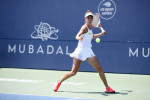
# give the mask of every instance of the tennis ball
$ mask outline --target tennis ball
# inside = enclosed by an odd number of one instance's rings
[[[100,42],[100,38],[96,38],[96,42],[99,43]]]

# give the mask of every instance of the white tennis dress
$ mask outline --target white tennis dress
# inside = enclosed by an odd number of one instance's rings
[[[93,37],[93,33],[92,30],[90,30],[87,26],[88,32],[81,35],[82,37],[84,34],[84,37],[81,42],[80,40],[78,43],[78,45],[74,52],[70,54],[70,57],[74,57],[80,60],[84,61],[88,58],[95,56],[95,55],[92,50],[91,48],[92,46],[91,42]]]

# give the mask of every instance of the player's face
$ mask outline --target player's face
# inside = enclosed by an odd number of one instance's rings
[[[88,16],[85,18],[85,22],[88,24],[92,24],[93,18],[93,16]]]

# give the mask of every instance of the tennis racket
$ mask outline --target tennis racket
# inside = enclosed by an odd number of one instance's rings
[[[100,28],[103,32],[104,30],[102,27],[100,19],[100,15],[97,13],[93,13],[93,19],[92,26],[96,28]]]

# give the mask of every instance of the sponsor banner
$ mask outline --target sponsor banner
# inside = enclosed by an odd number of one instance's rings
[[[0,67],[21,68],[49,69],[64,70],[71,70],[72,64],[72,58],[69,57],[69,54],[76,48],[78,41],[74,39],[76,35],[84,23],[84,16],[85,12],[89,9],[94,13],[99,13],[101,17],[101,23],[107,34],[101,37],[101,41],[98,45],[94,39],[92,42],[93,46],[93,50],[100,62],[105,72],[123,73],[146,74],[150,74],[150,34],[149,21],[150,23],[150,15],[149,11],[150,7],[149,5],[150,1],[146,0],[143,1],[139,0],[126,0],[122,1],[118,0],[93,0],[95,1],[87,0],[27,0],[29,1],[23,0],[2,0],[0,3],[0,7],[1,13],[0,20],[1,24],[0,29]],[[82,71],[96,71],[87,62],[83,62],[79,70]],[[92,28],[94,34],[101,32],[100,29]]]
[[[0,40],[0,49],[1,47],[0,56],[0,65],[1,67],[22,68],[26,68],[45,69],[66,70],[71,70],[72,64],[72,58],[68,55],[72,52],[73,52],[77,45],[77,41],[48,41],[42,42],[40,39],[39,41],[35,40]],[[104,72],[125,73],[147,74],[150,74],[149,70],[150,60],[150,43],[126,43],[122,42],[118,43],[114,42],[102,42],[98,44],[94,41],[92,42],[93,46],[93,50],[95,54],[99,60]],[[95,69],[85,61],[84,63],[83,61],[79,70],[82,71],[95,71]]]

